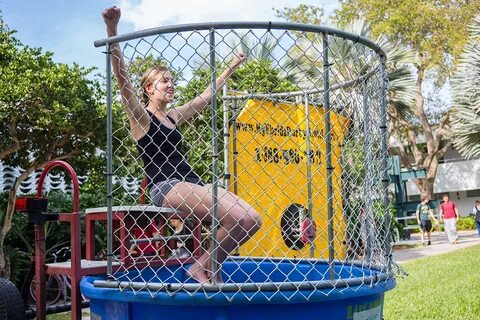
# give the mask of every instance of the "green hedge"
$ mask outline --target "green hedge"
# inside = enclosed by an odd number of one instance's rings
[[[468,216],[464,216],[459,219],[456,225],[458,231],[472,230],[476,230],[476,225],[473,213]],[[444,231],[444,227],[442,226],[439,228],[434,226],[433,232],[434,231]],[[421,232],[419,228],[415,229],[411,229],[409,233],[416,233]],[[416,225],[417,223],[416,221],[412,220],[409,223],[409,225]]]
[[[462,217],[460,218],[457,223],[457,230],[474,230],[476,229],[476,225],[474,215],[472,214],[468,215],[470,216]]]

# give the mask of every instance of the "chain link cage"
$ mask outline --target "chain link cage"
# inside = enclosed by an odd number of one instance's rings
[[[288,23],[222,23],[177,26],[144,31],[102,40],[107,49],[108,131],[108,238],[109,280],[95,284],[135,292],[149,292],[153,298],[162,291],[172,295],[183,292],[191,296],[201,294],[209,298],[221,295],[227,298],[282,295],[286,299],[310,299],[309,289],[324,289],[323,294],[377,285],[392,279],[392,271],[386,137],[386,80],[384,52],[369,40],[333,29]],[[207,106],[188,121],[174,126],[168,119],[161,123],[173,132],[177,128],[183,136],[182,143],[174,146],[203,182],[204,186],[181,189],[189,183],[180,180],[169,192],[168,197],[182,200],[181,205],[154,206],[152,196],[153,179],[146,174],[141,154],[145,152],[132,137],[130,125],[120,98],[120,88],[111,73],[111,46],[118,42],[139,100],[142,95],[141,77],[151,66],[166,66],[173,76],[175,84],[175,99],[167,109],[174,110],[209,90],[213,97],[206,102]],[[241,51],[247,57],[222,86],[216,87],[215,80]],[[208,281],[196,281],[194,266],[200,266]],[[162,141],[150,141],[160,151]],[[164,164],[155,163],[160,173]]]

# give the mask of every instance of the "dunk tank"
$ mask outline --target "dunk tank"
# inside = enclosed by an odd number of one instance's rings
[[[346,32],[311,25],[265,22],[242,22],[181,25],[151,29],[97,41],[95,46],[105,46],[107,73],[107,207],[87,209],[87,217],[106,222],[108,274],[83,278],[81,285],[82,293],[89,298],[92,319],[381,319],[385,292],[395,287],[389,232],[390,222],[388,193],[386,90],[386,56],[381,48],[367,39]],[[184,136],[183,151],[193,169],[211,186],[213,202],[210,216],[202,221],[195,217],[195,207],[187,212],[152,205],[140,155],[129,133],[128,121],[120,102],[117,85],[112,77],[110,65],[110,45],[119,42],[131,77],[137,89],[143,72],[153,65],[167,65],[176,79],[176,100],[172,108],[186,103],[210,87],[213,97],[206,108],[193,119],[179,127]],[[218,218],[219,187],[225,189],[243,199],[263,216],[261,228],[251,239],[233,249],[225,262],[217,261],[217,233],[222,226]],[[222,283],[214,276],[209,283],[198,283],[187,276],[186,269],[205,252],[211,252],[211,270],[222,274]],[[247,54],[247,59],[222,87],[217,88],[214,80],[227,66],[236,51]]]

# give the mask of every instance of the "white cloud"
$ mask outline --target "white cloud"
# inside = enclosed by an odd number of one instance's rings
[[[308,4],[323,7],[328,14],[339,5],[337,0],[326,0],[322,1],[306,0],[175,0],[171,1],[157,0],[120,0],[119,5],[122,10],[122,18],[125,22],[132,23],[135,31],[168,25],[190,23],[220,21],[277,21],[280,19],[275,17],[275,12],[272,8],[279,9],[286,7],[295,7],[301,4]]]

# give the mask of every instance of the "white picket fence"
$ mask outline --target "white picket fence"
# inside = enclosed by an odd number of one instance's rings
[[[16,179],[24,170],[20,168],[5,166],[0,160],[0,192],[7,192],[11,190]],[[44,182],[44,187],[43,191],[47,193],[50,191],[60,191],[71,194],[72,190],[70,183],[66,183],[62,173],[56,174],[48,174]],[[21,182],[19,190],[17,191],[17,195],[27,195],[36,193],[37,184],[42,171],[41,169],[31,174],[27,179]],[[136,178],[135,180],[118,177],[113,177],[113,182],[116,183],[121,184],[128,194],[133,195],[137,195],[139,191],[141,180]],[[78,176],[79,184],[85,183],[88,180],[88,176]]]

